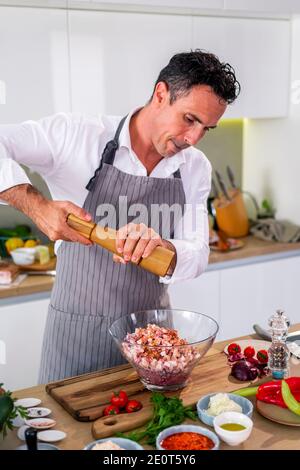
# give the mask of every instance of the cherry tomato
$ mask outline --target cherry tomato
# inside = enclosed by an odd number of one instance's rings
[[[142,403],[136,400],[129,400],[126,406],[126,412],[129,413],[135,412],[141,409],[142,407]]]
[[[118,407],[114,405],[109,405],[105,407],[103,411],[103,416],[105,416],[116,415],[120,413],[120,411]]]
[[[110,399],[111,404],[116,406],[120,409],[125,408],[126,405],[128,401],[128,397],[125,391],[122,390],[118,393],[113,393],[111,400]]]
[[[268,362],[268,354],[267,350],[261,350],[257,352],[257,358],[260,363],[264,364]]]
[[[247,358],[251,358],[255,356],[255,349],[251,346],[249,346],[244,349],[244,356]]]
[[[229,344],[228,348],[227,348],[229,356],[230,355],[236,354],[241,352],[241,348],[238,344],[234,343],[230,343],[232,344]]]

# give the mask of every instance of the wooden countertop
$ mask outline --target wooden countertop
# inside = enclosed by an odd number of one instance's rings
[[[46,275],[28,275],[26,279],[17,286],[6,288],[0,289],[0,299],[3,298],[33,294],[41,292],[51,291],[54,283],[55,277]]]
[[[222,253],[211,251],[209,259],[209,265],[213,265],[217,263],[221,263],[246,259],[262,256],[294,251],[300,250],[300,243],[277,243],[264,241],[250,236],[242,239],[245,243],[245,247],[234,251]],[[54,281],[54,277],[50,276],[29,276],[18,286],[4,289],[0,289],[0,299],[17,296],[34,294],[40,292],[51,291]]]
[[[254,424],[254,428],[248,440],[239,446],[235,447],[230,447],[222,442],[220,448],[224,450],[281,450],[299,450],[299,428],[295,427],[281,425],[265,419],[254,410],[253,418]],[[82,449],[85,445],[94,440],[91,433],[92,424],[76,421],[51,397],[47,394],[43,385],[17,391],[13,395],[19,398],[32,397],[40,398],[42,401],[42,405],[51,409],[53,418],[57,421],[56,429],[64,431],[67,433],[66,439],[56,444],[61,450],[77,450]],[[17,430],[13,429],[4,440],[0,439],[0,450],[9,449],[14,449],[23,443],[17,437]],[[220,354],[224,347],[229,341],[224,341],[215,344],[206,355]],[[300,328],[300,323],[291,328],[291,331]],[[251,338],[257,338],[253,335],[251,336],[243,337],[243,339]],[[201,391],[199,388],[199,399],[201,396]],[[152,449],[148,445],[144,449]],[[230,341],[236,341],[242,338],[238,338]],[[198,425],[205,426],[199,421]]]

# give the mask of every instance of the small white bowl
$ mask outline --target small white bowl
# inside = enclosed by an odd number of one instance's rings
[[[12,257],[15,264],[24,266],[33,264],[35,260],[35,248],[18,248],[10,252]]]
[[[247,440],[251,433],[253,428],[253,421],[247,416],[242,413],[236,412],[225,412],[215,417],[213,423],[216,434],[226,443],[231,446],[236,446]],[[245,430],[235,431],[231,431],[221,428],[221,424],[222,425],[226,423],[234,423],[239,424],[245,427]]]

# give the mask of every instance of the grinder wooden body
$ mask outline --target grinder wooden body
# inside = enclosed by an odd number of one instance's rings
[[[116,230],[108,227],[106,228],[94,222],[88,222],[73,215],[74,214],[68,214],[67,221],[68,225],[85,237],[111,252],[121,256],[117,251],[116,246]],[[173,251],[160,246],[155,248],[151,254],[146,258],[142,258],[137,265],[152,273],[162,277],[166,275],[175,254]]]

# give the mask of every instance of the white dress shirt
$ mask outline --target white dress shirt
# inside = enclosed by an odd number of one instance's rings
[[[41,175],[47,184],[53,200],[69,200],[82,208],[88,193],[86,186],[99,164],[101,156],[107,141],[112,139],[121,117],[113,116],[100,116],[90,117],[82,114],[59,113],[36,121],[28,121],[14,125],[0,125],[0,192],[16,185],[31,183],[20,164],[23,164]],[[156,166],[149,177],[169,178],[179,167],[185,193],[187,206],[182,223],[175,227],[173,243],[177,252],[177,263],[172,277],[159,278],[161,282],[172,283],[198,277],[206,268],[209,254],[208,237],[208,223],[206,201],[210,190],[211,172],[211,165],[203,153],[192,146],[168,158],[163,158]],[[127,116],[119,140],[119,146],[113,165],[124,172],[139,176],[147,176],[147,171],[131,147],[129,128],[129,120],[134,111]],[[196,207],[196,231],[193,212]],[[56,252],[60,242],[56,243]]]

